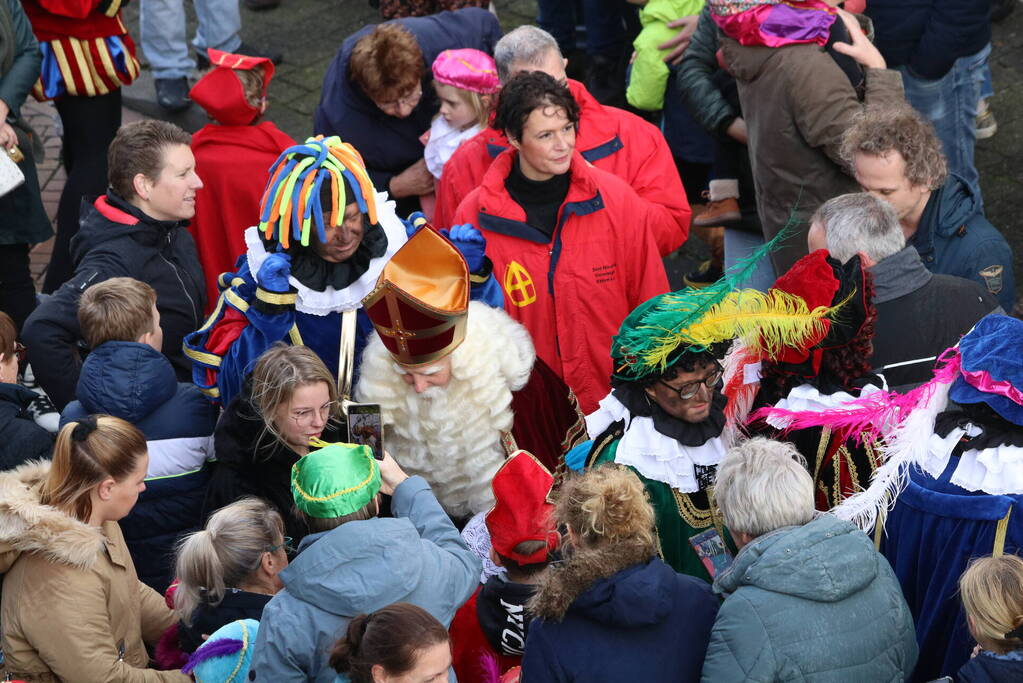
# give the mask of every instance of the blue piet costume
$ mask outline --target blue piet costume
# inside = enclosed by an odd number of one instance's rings
[[[913,681],[929,681],[944,675],[954,675],[969,658],[973,645],[958,595],[958,580],[972,558],[1001,553],[1020,554],[1023,547],[1023,342],[1023,322],[1006,316],[987,316],[961,340],[959,347],[948,351],[920,403],[893,429],[883,453],[883,463],[868,490],[852,497],[833,510],[839,516],[860,521],[865,528],[894,501],[894,506],[876,531],[881,550],[893,565],[914,618],[920,654]]]
[[[350,374],[373,327],[361,308],[361,301],[373,288],[385,264],[407,240],[407,224],[396,215],[393,201],[374,189],[358,151],[336,137],[317,137],[285,150],[269,171],[270,178],[261,203],[259,224],[245,231],[246,253],[239,258],[237,272],[220,275],[219,282],[222,292],[216,307],[203,326],[185,338],[185,352],[193,361],[193,380],[207,396],[226,405],[240,390],[245,377],[262,353],[278,340],[311,347],[336,376]],[[343,224],[346,205],[356,202],[362,221],[361,238],[354,252],[339,263],[320,257],[316,246],[329,244],[328,230]],[[489,261],[482,255],[484,242],[479,234],[452,240],[461,251],[477,253],[470,266],[477,265],[472,278],[472,297],[500,307],[500,291],[491,278]],[[343,318],[349,331],[342,335]]]

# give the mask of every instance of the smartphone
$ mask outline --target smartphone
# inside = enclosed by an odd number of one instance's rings
[[[377,460],[382,460],[384,451],[383,436],[383,429],[380,404],[367,403],[347,403],[348,439],[349,443],[369,446]]]

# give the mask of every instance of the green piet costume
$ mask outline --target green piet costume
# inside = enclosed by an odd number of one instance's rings
[[[608,463],[631,467],[644,482],[655,511],[661,556],[674,570],[710,581],[711,577],[688,539],[714,527],[734,556],[735,549],[715,502],[713,486],[717,468],[736,433],[726,419],[726,400],[719,387],[714,390],[710,413],[701,423],[687,423],[668,414],[644,392],[643,381],[657,377],[687,354],[702,354],[707,361],[724,356],[725,344],[736,338],[758,350],[775,350],[819,333],[833,309],[822,306],[811,311],[801,298],[774,289],[764,292],[737,289],[735,285],[747,277],[761,257],[774,246],[774,240],[709,287],[658,295],[639,306],[625,319],[612,344],[612,391],[587,418],[587,429],[595,441],[586,459],[586,468]]]
[[[723,537],[730,552],[735,553],[735,546],[713,499],[713,485],[692,493],[682,493],[663,482],[648,478],[630,466],[645,486],[655,512],[660,555],[665,562],[678,572],[700,578],[710,582],[712,578],[689,542],[690,538],[712,527]],[[596,439],[587,461],[586,468],[614,462],[619,444],[624,433],[624,424],[620,422],[614,425]]]
[[[676,571],[711,581],[711,577],[689,542],[691,537],[712,528],[735,550],[713,499],[713,483],[717,464],[724,455],[728,445],[722,436],[725,426],[724,397],[715,389],[710,416],[699,424],[686,423],[665,413],[656,403],[648,399],[639,381],[651,376],[659,376],[662,371],[659,365],[642,363],[639,359],[647,350],[638,348],[637,342],[658,335],[651,333],[664,327],[649,328],[652,318],[666,313],[674,295],[661,295],[642,304],[627,317],[612,345],[612,358],[614,363],[613,390],[587,419],[590,432],[601,429],[587,458],[586,468],[612,463],[630,467],[645,485],[655,512],[660,555]],[[664,356],[664,366],[672,366],[687,351],[705,351],[706,347],[679,343]]]

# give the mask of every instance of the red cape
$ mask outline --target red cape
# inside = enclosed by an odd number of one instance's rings
[[[207,311],[212,309],[218,298],[217,278],[223,272],[233,272],[238,257],[245,252],[244,231],[259,221],[259,205],[268,177],[268,170],[283,150],[297,143],[268,120],[255,125],[241,126],[227,126],[209,124],[193,135],[191,147],[196,160],[196,171],[205,185],[196,197],[196,213],[189,229],[195,240],[206,279],[208,296]]]

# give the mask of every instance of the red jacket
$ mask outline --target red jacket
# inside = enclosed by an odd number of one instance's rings
[[[239,256],[245,253],[244,230],[259,222],[259,205],[268,180],[268,171],[284,149],[297,143],[268,120],[253,125],[227,126],[209,123],[193,135],[191,146],[195,158],[196,170],[205,187],[197,193],[196,212],[189,229],[195,239],[207,283],[207,313],[214,308],[219,298],[218,278],[221,273],[233,273]]]
[[[633,114],[617,108],[604,106],[594,99],[581,83],[569,79],[568,85],[580,108],[580,122],[576,145],[583,158],[598,168],[615,175],[630,185],[643,203],[650,207],[653,231],[660,254],[665,256],[677,249],[687,238],[691,216],[691,211],[674,160],[661,132],[654,126]],[[464,142],[445,165],[437,190],[434,224],[446,227],[454,224],[453,218],[460,201],[479,185],[495,157],[509,147],[508,139],[501,133],[490,127]]]
[[[668,291],[668,282],[653,235],[656,218],[649,203],[643,203],[624,181],[587,163],[577,152],[572,159],[570,188],[561,207],[557,227],[550,237],[525,223],[525,211],[509,195],[504,184],[517,154],[513,149],[498,156],[487,171],[480,187],[470,193],[459,206],[453,223],[472,223],[487,237],[486,253],[493,263],[495,279],[504,287],[506,311],[530,331],[538,354],[569,386],[577,397],[584,415],[592,411],[609,390],[611,338],[628,312],[651,297]]]

